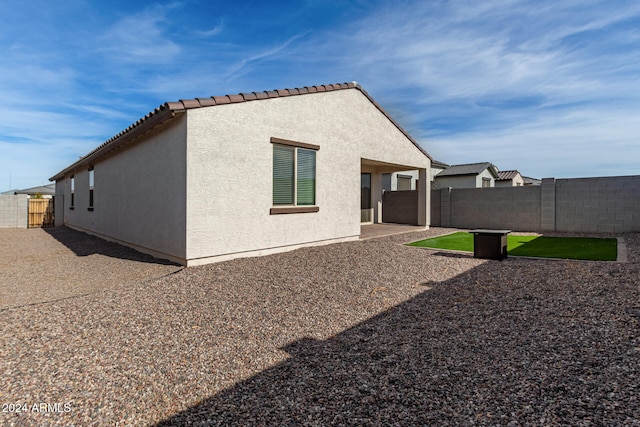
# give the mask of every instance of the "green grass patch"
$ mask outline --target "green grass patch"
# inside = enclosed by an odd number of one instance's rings
[[[519,256],[587,260],[612,261],[617,260],[617,240],[613,238],[554,237],[538,236],[508,235],[508,255],[513,256]],[[440,249],[473,252],[473,234],[466,232],[458,232],[447,235],[419,241],[407,244],[411,246]]]

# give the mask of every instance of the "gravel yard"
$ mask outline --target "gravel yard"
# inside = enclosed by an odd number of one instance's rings
[[[626,234],[628,263],[533,260],[510,258],[502,262],[400,245],[407,242],[451,232],[445,228],[313,248],[180,270],[176,267],[144,262],[153,272],[148,276],[127,276],[137,262],[98,250],[100,259],[71,275],[94,281],[90,292],[72,292],[73,297],[0,310],[0,404],[14,412],[0,412],[0,425],[96,425],[528,425],[640,425],[640,234]],[[7,245],[0,246],[3,288],[7,277],[20,277],[10,260],[24,256],[19,235],[7,255]],[[51,276],[77,264],[50,256],[56,266],[36,271]],[[11,404],[26,404],[27,413],[16,413]],[[60,258],[71,256],[61,249]]]
[[[164,262],[117,244],[110,243],[98,238],[63,227],[43,229],[30,229],[0,228],[0,309],[50,301],[111,289],[122,285],[154,279],[178,270],[182,267]]]

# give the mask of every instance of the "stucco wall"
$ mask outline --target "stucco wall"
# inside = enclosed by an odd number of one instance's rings
[[[483,181],[485,178],[489,180],[490,184],[490,188],[495,186],[495,179],[494,177],[488,169],[485,169],[485,170],[476,176],[476,187],[479,188],[483,188]]]
[[[24,194],[25,195],[0,195],[0,228],[28,228],[28,195]]]
[[[522,186],[524,185],[524,181],[521,175],[517,174],[513,179],[509,180],[498,180],[494,181],[496,187],[507,187],[518,186]]]
[[[398,191],[398,175],[407,176],[411,176],[411,190],[416,190],[416,180],[418,180],[419,174],[419,170],[411,170],[409,171],[395,172],[391,174],[391,182],[390,191]]]
[[[98,160],[94,165],[94,210],[89,212],[89,169],[74,170],[75,180],[74,210],[70,205],[70,174],[56,184],[56,194],[64,193],[63,223],[71,227],[126,244],[160,257],[177,260],[184,259],[186,254],[186,116],[178,116],[163,126],[143,136],[141,140]],[[57,225],[60,217],[56,215]]]
[[[476,175],[464,175],[460,176],[452,176],[436,177],[432,186],[432,188],[437,189],[450,188],[476,188],[477,184]]]
[[[330,92],[195,109],[188,112],[187,257],[194,261],[225,255],[236,255],[312,243],[358,238],[360,231],[360,186],[361,158],[405,166],[415,169],[429,168],[429,159],[415,146],[357,89]],[[319,211],[314,213],[271,215],[272,193],[273,146],[270,142],[271,136],[318,145],[316,161],[316,201]]]

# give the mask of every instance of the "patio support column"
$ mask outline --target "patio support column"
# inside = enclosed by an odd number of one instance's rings
[[[371,205],[374,210],[373,217],[373,223],[382,223],[382,174],[378,172],[372,172],[371,175]]]
[[[419,169],[419,173],[417,185],[418,195],[418,225],[425,226],[430,225],[430,212],[429,208],[430,192],[430,188],[428,175],[426,169]]]

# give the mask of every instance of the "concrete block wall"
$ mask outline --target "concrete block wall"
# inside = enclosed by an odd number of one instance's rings
[[[384,191],[382,203],[383,208],[382,213],[382,221],[392,223],[418,225],[418,190],[405,190],[403,191]]]
[[[0,228],[27,228],[28,224],[28,195],[0,195]]]
[[[430,221],[432,225],[441,225],[441,216],[442,212],[441,205],[441,199],[440,190],[431,190],[430,206],[431,216]]]
[[[541,216],[540,221],[540,231],[556,231],[556,182],[555,178],[543,178],[539,188],[540,192],[540,212]]]
[[[567,179],[544,178],[540,186],[514,187],[508,188],[444,189],[432,191],[432,226],[463,228],[503,228],[518,231],[550,231],[598,233],[605,232],[640,232],[640,176],[625,176],[623,177],[610,177]]]
[[[582,178],[578,179],[557,179],[555,184],[556,192],[556,229],[561,231],[582,232],[627,232],[640,231],[640,176],[625,176],[619,177]]]
[[[504,187],[506,188],[454,189],[451,193],[451,227],[464,228],[484,228],[520,230],[540,230],[540,193],[538,189],[532,188]]]

